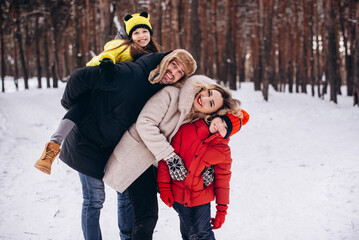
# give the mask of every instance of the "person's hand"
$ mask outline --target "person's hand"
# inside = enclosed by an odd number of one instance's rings
[[[212,165],[210,166],[205,168],[202,173],[203,181],[204,186],[206,187],[212,183],[214,179],[215,174],[214,173],[214,166]]]
[[[99,62],[101,62],[99,66],[100,75],[102,80],[109,82],[111,82],[113,78],[115,69],[115,65],[112,59],[108,58],[104,58]]]
[[[221,227],[225,221],[225,217],[227,213],[228,206],[226,205],[222,205],[218,204],[216,207],[217,210],[215,218],[211,218],[212,229],[217,229],[221,228]]]
[[[169,169],[169,171],[171,178],[178,181],[181,181],[185,180],[187,174],[187,170],[183,161],[180,156],[176,154],[173,154],[163,160],[167,161],[166,162]]]
[[[174,198],[174,197],[170,188],[163,188],[161,189],[160,187],[160,197],[163,202],[168,206],[171,207],[173,206]]]

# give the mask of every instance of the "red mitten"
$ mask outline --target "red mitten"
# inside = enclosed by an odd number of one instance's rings
[[[227,213],[228,206],[226,205],[222,205],[218,204],[216,207],[217,210],[215,218],[213,218],[211,219],[212,229],[217,229],[221,228],[221,227],[225,221],[225,217]]]
[[[174,198],[172,192],[170,188],[163,188],[161,189],[160,187],[160,197],[161,199],[167,206],[172,207],[174,200]]]

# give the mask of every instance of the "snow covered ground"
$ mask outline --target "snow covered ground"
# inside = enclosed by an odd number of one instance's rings
[[[226,221],[221,229],[215,231],[216,239],[223,240],[359,240],[359,109],[352,106],[352,97],[338,97],[339,105],[304,94],[277,93],[270,89],[269,102],[264,102],[260,92],[254,92],[252,83],[244,83],[241,89],[232,93],[243,102],[243,108],[248,111],[251,117],[249,123],[237,134],[232,137],[231,142],[233,162],[231,188],[231,200]],[[25,239],[82,239],[80,220],[82,198],[80,182],[77,173],[58,160],[54,163],[52,175],[48,176],[35,169],[33,165],[40,156],[46,143],[65,112],[60,105],[59,101],[63,92],[64,84],[58,89],[35,89],[35,78],[30,85],[31,90],[14,92],[11,81],[7,80],[7,93],[0,95],[0,232],[0,239],[14,240]],[[175,211],[160,202],[160,215],[154,236],[155,240],[180,239],[178,220]],[[107,197],[101,218],[103,239],[119,239],[118,235],[116,215],[116,193],[108,187]]]

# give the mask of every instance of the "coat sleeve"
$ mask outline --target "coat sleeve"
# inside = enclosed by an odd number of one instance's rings
[[[122,89],[124,82],[131,81],[138,82],[147,81],[151,71],[156,68],[156,67],[167,53],[149,53],[151,54],[146,54],[141,57],[133,62],[125,61],[117,63],[113,65],[109,64],[107,69],[107,64],[99,64],[99,71],[101,74],[100,78],[98,78],[102,80],[96,82],[96,88],[106,91],[111,91],[115,90]],[[110,68],[111,72],[108,72]],[[113,68],[110,67],[113,66]]]
[[[69,79],[65,88],[64,93],[61,100],[61,103],[64,108],[68,110],[82,95],[86,93],[93,88],[93,79],[99,78],[98,77],[98,67],[84,67],[86,68],[77,69],[70,75]]]
[[[157,180],[159,188],[170,188],[172,180],[170,176],[168,166],[166,162],[167,161],[161,160],[158,164]],[[175,153],[179,154],[179,153],[181,150],[182,133],[183,128],[181,127],[177,132],[172,139],[171,144],[171,145],[174,149]]]
[[[170,144],[167,139],[160,130],[159,126],[162,120],[167,112],[172,101],[178,101],[178,97],[176,95],[175,99],[171,98],[171,92],[170,88],[176,88],[172,86],[168,86],[163,89],[152,97],[146,104],[142,110],[137,120],[136,125],[136,129],[139,135],[146,146],[152,153],[157,161],[163,159],[174,151],[174,148]]]
[[[230,183],[231,173],[231,167],[232,159],[230,153],[223,162],[215,165],[214,167],[215,177],[214,184],[216,200],[216,203],[225,205],[229,204]]]
[[[182,125],[177,132],[173,137],[171,141],[171,145],[174,149],[174,152],[177,154],[179,154],[181,150],[181,148],[183,137],[182,139],[183,135],[183,131],[186,126],[187,125]]]
[[[104,47],[104,51],[98,55],[93,57],[86,65],[87,66],[98,66],[104,58],[110,58],[113,62],[114,64],[119,62],[128,61],[133,61],[133,59],[130,54],[130,47],[127,47],[127,45],[120,46],[122,45],[124,41],[120,39],[116,39],[118,40],[113,40],[106,43]]]
[[[160,189],[167,188],[171,188],[171,179],[168,168],[167,164],[164,160],[160,160],[158,164],[157,179],[158,185]]]

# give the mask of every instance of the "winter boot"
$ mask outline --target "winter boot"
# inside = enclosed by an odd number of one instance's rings
[[[60,145],[59,145],[56,143],[52,142],[48,142],[46,145],[42,155],[40,159],[35,163],[34,167],[45,173],[50,175],[51,173],[51,166],[53,162],[57,155],[61,152]]]

